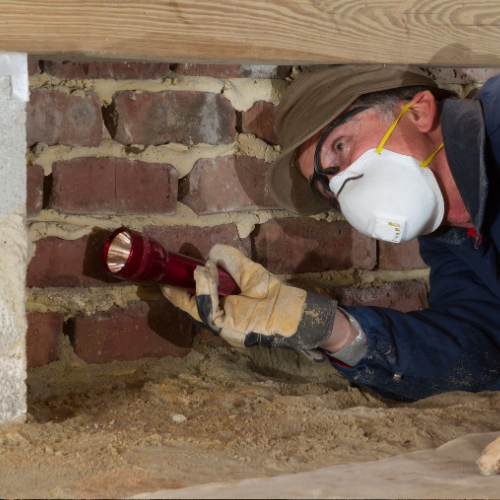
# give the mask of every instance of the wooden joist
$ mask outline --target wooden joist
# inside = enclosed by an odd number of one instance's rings
[[[469,0],[462,2],[450,0],[412,0],[408,1],[378,0],[1,0],[0,5],[0,51],[25,51],[32,54],[68,57],[196,62],[285,63],[336,63],[361,62],[405,63],[462,66],[500,66],[500,2],[496,0]]]

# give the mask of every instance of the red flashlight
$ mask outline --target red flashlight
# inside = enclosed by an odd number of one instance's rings
[[[155,239],[125,227],[121,227],[115,230],[108,239],[104,246],[102,257],[105,270],[111,275],[125,280],[140,283],[157,282],[183,289],[192,293],[196,293],[196,283],[194,279],[194,271],[198,265],[205,265],[204,261],[167,251]],[[218,288],[219,296],[236,295],[240,293],[240,289],[231,276],[224,269],[218,268],[219,283]]]

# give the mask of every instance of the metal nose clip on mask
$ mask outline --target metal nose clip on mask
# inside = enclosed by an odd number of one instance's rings
[[[396,243],[408,241],[418,236],[430,233],[440,225],[444,215],[444,203],[442,194],[432,171],[426,168],[442,148],[443,144],[425,161],[420,161],[415,158],[382,149],[385,143],[399,121],[410,106],[410,101],[391,126],[377,148],[368,150],[344,171],[334,176],[329,183],[330,189],[337,197],[342,213],[353,227],[363,234],[377,239]]]

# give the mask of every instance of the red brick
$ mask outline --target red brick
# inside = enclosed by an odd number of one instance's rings
[[[104,312],[98,312],[88,317],[77,317],[68,322],[67,330],[76,354],[87,363],[104,363],[116,360],[121,361],[138,359],[142,357],[159,357],[168,356],[183,357],[189,353],[193,339],[193,324],[179,310],[166,301],[138,302],[132,303],[124,310],[116,306]]]
[[[257,101],[249,110],[243,113],[242,120],[242,132],[253,134],[269,143],[274,145],[278,144],[278,139],[274,127],[276,112],[276,106],[271,103],[263,101]]]
[[[27,217],[36,217],[40,212],[43,202],[43,194],[44,172],[43,168],[39,165],[27,165]]]
[[[370,270],[375,268],[377,264],[377,241],[364,235],[353,229],[352,230],[352,251],[353,267],[360,269]]]
[[[230,224],[211,227],[200,228],[192,226],[175,226],[169,227],[149,226],[144,228],[144,232],[148,235],[153,237],[157,240],[168,250],[201,259],[206,259],[211,248],[216,244],[223,244],[232,246],[243,252],[246,256],[250,257],[250,243],[249,239],[240,239],[235,225]]]
[[[170,69],[179,74],[195,76],[207,76],[221,78],[286,78],[291,73],[291,66],[257,65],[205,64],[173,64]]]
[[[53,182],[50,199],[50,207],[66,213],[96,213],[111,214],[116,212],[116,171],[114,159],[79,158],[71,160],[53,163],[52,172]]]
[[[27,273],[27,287],[41,287],[58,286],[63,287],[98,286],[125,283],[120,280],[111,277],[104,271],[101,259],[103,246],[110,232],[106,231],[100,231],[73,241],[65,240],[54,237],[50,237],[36,241],[36,253],[29,263]]]
[[[415,239],[408,242],[396,244],[380,241],[379,244],[379,268],[387,270],[412,269],[418,269],[429,268],[427,266],[420,256],[418,239]]]
[[[124,91],[115,94],[112,105],[106,110],[105,116],[108,129],[115,140],[125,145],[136,144],[158,145],[172,142],[190,145],[204,142],[209,144],[232,143],[235,139],[236,114],[229,101],[220,94],[186,91],[165,91],[157,93]]]
[[[86,92],[86,98],[62,92],[44,89],[32,89],[30,93],[30,100],[27,111],[27,137],[28,147],[40,142],[50,145],[61,144],[73,146],[97,146],[101,143],[103,130],[103,123],[100,104],[97,95],[92,92]]]
[[[52,76],[62,79],[87,79],[96,78],[125,79],[157,79],[166,77],[170,71],[170,63],[164,63],[126,62],[100,62],[78,63],[67,61],[43,61],[43,66],[46,73]]]
[[[98,231],[89,235],[73,241],[50,237],[35,241],[36,251],[28,266],[27,275],[27,287],[79,287],[102,286],[114,284],[122,285],[127,283],[110,276],[104,271],[101,259],[103,247],[106,240],[110,236],[110,231]],[[240,239],[235,226],[227,224],[210,228],[199,228],[191,226],[183,227],[155,227],[151,226],[144,228],[144,232],[160,241],[167,250],[178,252],[197,258],[206,259],[209,251],[216,243],[230,245],[242,251],[245,255],[250,256],[250,239]]]
[[[78,158],[54,163],[52,170],[53,174],[53,184],[50,201],[50,206],[62,212],[74,214],[88,213],[125,215],[130,214],[172,214],[176,209],[178,173],[174,168],[166,164],[153,164],[129,160],[125,158]]]
[[[32,56],[28,56],[28,72],[29,76],[32,76],[38,73],[39,73],[39,63],[38,58]]]
[[[27,352],[27,361],[28,367],[37,367],[49,363],[58,359],[61,350],[63,333],[63,315],[57,312],[47,313],[32,312],[27,314],[28,327],[26,340]]]
[[[332,287],[329,292],[331,296],[338,300],[341,305],[350,306],[371,306],[388,308],[403,312],[421,310],[427,308],[427,294],[424,282],[420,280],[408,280],[408,281],[385,283],[377,287],[363,288],[346,287],[340,286]]]
[[[348,223],[343,221],[331,223],[324,221],[317,221],[311,218],[288,218],[273,220],[259,226],[251,235],[253,240],[257,260],[273,273],[289,273],[316,272],[347,269],[355,266],[365,268],[372,268],[375,262],[376,241],[357,235],[355,231]]]
[[[220,157],[212,159],[201,159],[196,162],[190,174],[181,181],[179,198],[198,214],[204,214],[218,212],[228,212],[242,210],[250,210],[262,208],[279,208],[278,204],[274,201],[267,189],[266,182],[266,176],[271,164],[252,157],[240,156],[238,157]]]

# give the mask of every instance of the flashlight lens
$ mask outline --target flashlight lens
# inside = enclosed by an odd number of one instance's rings
[[[113,273],[117,273],[122,270],[128,259],[132,248],[132,239],[130,234],[126,231],[119,232],[112,241],[109,247],[106,262],[110,272]]]

